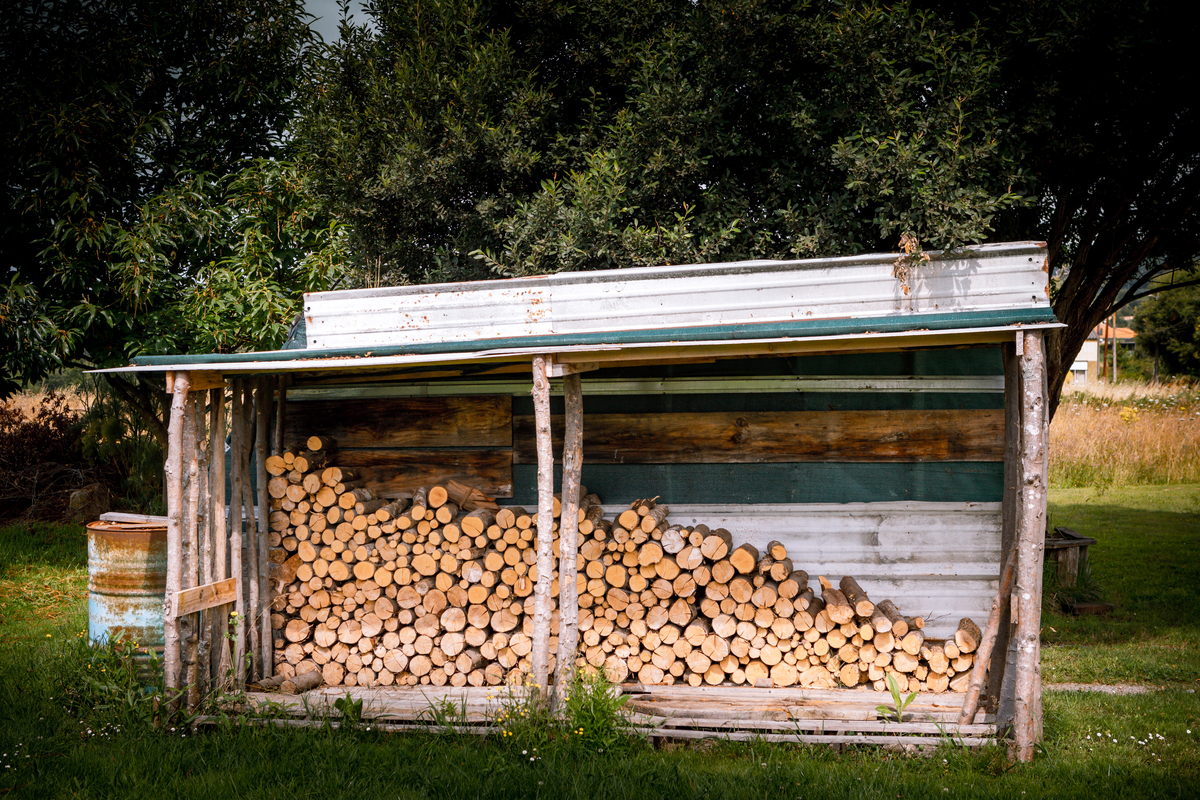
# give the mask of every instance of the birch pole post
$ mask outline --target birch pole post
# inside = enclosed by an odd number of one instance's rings
[[[253,456],[257,437],[257,408],[253,381],[248,379],[243,382],[244,443],[241,455],[245,478],[243,485],[243,500],[246,511],[246,535],[243,540],[244,579],[248,592],[245,621],[248,651],[250,655],[250,676],[252,679],[258,665],[261,653],[256,617],[259,596],[257,579],[258,567],[258,544],[257,513],[254,490]]]
[[[535,599],[534,608],[532,656],[532,669],[535,685],[549,693],[549,642],[552,612],[553,532],[553,461],[549,393],[548,356],[534,356],[532,364],[533,381],[532,394],[535,413],[535,424],[537,463],[538,509],[537,524],[537,562],[538,575],[534,590]]]
[[[243,533],[245,516],[243,484],[244,480],[242,455],[245,444],[245,419],[243,411],[243,380],[234,381],[230,411],[231,421],[230,505],[229,510],[231,535],[229,544],[230,571],[237,589],[234,611],[236,615],[233,627],[233,685],[240,689],[244,684],[245,622],[245,583],[242,560],[243,548]]]
[[[200,497],[199,466],[196,417],[197,404],[195,392],[189,392],[185,401],[183,435],[183,454],[186,490],[182,531],[182,557],[183,567],[180,588],[184,590],[197,586],[198,572],[199,507]],[[197,708],[200,699],[198,653],[198,615],[188,614],[180,622],[180,635],[185,655],[182,659],[187,691],[187,708]]]
[[[564,376],[565,423],[562,461],[563,465],[559,540],[560,544],[559,573],[559,609],[560,617],[557,662],[556,698],[565,697],[574,677],[576,653],[579,637],[579,605],[577,579],[578,557],[578,516],[582,458],[582,436],[583,416],[581,378],[577,372]]]
[[[1048,457],[1045,436],[1044,354],[1041,331],[1023,332],[1023,345],[1020,349],[1022,406],[1021,477],[1021,495],[1018,530],[1016,662],[1014,728],[1017,759],[1025,763],[1032,760],[1036,744],[1041,740],[1040,618],[1042,567],[1046,518],[1047,490],[1046,462]]]
[[[211,512],[213,528],[213,581],[223,581],[229,577],[228,562],[228,544],[230,533],[230,518],[226,506],[226,460],[225,456],[226,422],[225,389],[222,387],[211,389],[210,408],[210,445],[212,452],[210,460],[210,482]],[[215,682],[223,681],[232,666],[227,637],[228,627],[228,613],[221,607],[213,611],[213,635],[214,645],[211,666]]]
[[[272,402],[272,379],[262,375],[257,382],[257,410],[256,465],[257,489],[256,504],[258,509],[256,542],[257,546],[257,572],[255,579],[258,590],[258,600],[253,610],[259,627],[258,678],[270,677],[273,665],[272,631],[270,624],[270,593],[268,581],[269,553],[268,528],[269,499],[267,490],[268,482],[266,463],[268,452],[270,413]]]
[[[165,468],[168,519],[167,526],[167,556],[166,597],[171,597],[180,590],[182,577],[183,497],[183,440],[184,416],[190,383],[189,373],[181,371],[172,373],[172,401],[168,426],[168,444]],[[169,613],[164,615],[164,677],[170,704],[175,705],[181,685],[180,628],[178,618]],[[164,601],[164,609],[171,611],[169,605]]]
[[[211,392],[206,392],[197,398],[196,409],[197,451],[199,462],[199,501],[197,505],[197,533],[198,580],[201,585],[212,583],[212,556],[213,528],[211,516],[210,464],[211,458],[211,438],[207,423],[210,416],[204,400],[211,398]],[[198,613],[198,686],[202,696],[207,693],[211,684],[211,661],[212,609]]]

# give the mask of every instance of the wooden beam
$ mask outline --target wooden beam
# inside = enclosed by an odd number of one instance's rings
[[[588,362],[560,363],[556,361],[551,361],[548,370],[549,377],[554,378],[563,378],[569,375],[573,375],[596,370],[600,368],[599,362]]]
[[[563,381],[565,412],[565,426],[562,456],[563,470],[560,525],[559,596],[560,621],[556,676],[556,698],[565,697],[570,688],[574,675],[575,659],[579,638],[578,622],[579,608],[577,579],[578,557],[578,514],[581,476],[583,431],[583,412],[581,380],[579,374],[567,374]]]
[[[168,519],[167,528],[167,552],[166,591],[168,595],[181,590],[182,571],[183,517],[183,436],[187,394],[189,390],[188,372],[168,373],[171,378],[172,401],[168,426],[168,442],[165,469]],[[164,617],[164,678],[167,691],[178,691],[181,687],[180,629],[177,618]],[[176,697],[169,700],[175,703]]]
[[[1020,356],[1022,405],[1021,460],[1021,493],[1018,524],[1017,609],[1014,732],[1016,755],[1020,761],[1031,761],[1042,734],[1041,704],[1040,637],[1043,550],[1046,527],[1047,484],[1046,400],[1044,382],[1044,351],[1041,331],[1024,332]]]
[[[534,590],[535,599],[533,629],[532,668],[535,685],[541,689],[548,689],[549,665],[549,644],[552,610],[551,590],[553,566],[553,459],[549,394],[548,357],[536,356],[532,363],[533,380],[532,391],[536,420],[536,434],[538,458],[537,579]]]
[[[230,578],[225,580],[210,583],[179,591],[169,596],[166,610],[167,618],[176,618],[200,611],[235,602],[237,592],[236,579]]]

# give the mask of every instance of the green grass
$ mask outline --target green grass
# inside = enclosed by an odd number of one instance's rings
[[[156,710],[149,690],[127,676],[119,657],[85,646],[85,550],[79,528],[24,525],[0,531],[0,603],[6,603],[0,641],[0,797],[373,798],[821,798],[1087,798],[1180,798],[1193,796],[1200,777],[1200,700],[1194,692],[1196,627],[1188,622],[1196,591],[1195,551],[1200,487],[1157,487],[1106,492],[1054,492],[1052,519],[1100,539],[1091,556],[1097,585],[1120,609],[1111,621],[1047,617],[1046,664],[1077,679],[1096,670],[1104,680],[1148,680],[1150,654],[1176,652],[1180,657],[1163,683],[1172,688],[1134,697],[1047,691],[1044,747],[1033,764],[1009,765],[1001,747],[974,753],[947,746],[933,757],[912,757],[865,746],[836,754],[827,748],[717,742],[653,748],[645,743],[555,735],[501,737],[389,735],[371,731],[305,730],[251,727],[233,722],[196,732],[178,722],[152,723]],[[38,595],[44,585],[63,593],[61,602],[46,603]]]
[[[1056,489],[1051,492],[1050,525],[1062,525],[1098,540],[1090,549],[1091,583],[1105,601],[1115,606],[1114,612],[1102,617],[1073,617],[1050,611],[1043,616],[1043,680],[1111,683],[1126,682],[1200,689],[1200,563],[1200,485],[1124,487],[1101,492],[1091,489]]]
[[[0,647],[42,639],[61,629],[74,631],[87,629],[87,540],[83,526],[40,522],[0,525]]]

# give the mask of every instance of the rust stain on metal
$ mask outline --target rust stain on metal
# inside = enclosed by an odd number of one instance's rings
[[[94,522],[87,526],[89,537],[89,638],[94,642],[109,640],[136,640],[140,646],[161,646],[163,639],[163,600],[165,595],[167,550],[165,526]]]

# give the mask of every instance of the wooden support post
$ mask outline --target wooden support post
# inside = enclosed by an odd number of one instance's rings
[[[1041,331],[1025,332],[1021,358],[1022,427],[1021,456],[1021,496],[1018,529],[1016,667],[1014,734],[1017,759],[1030,762],[1042,734],[1040,656],[1041,586],[1047,503],[1047,475],[1046,409],[1043,342]]]
[[[172,401],[168,426],[168,443],[165,468],[168,519],[167,530],[167,553],[166,592],[168,596],[181,590],[182,574],[183,515],[183,449],[184,417],[189,386],[188,372],[174,372],[172,376]],[[181,688],[180,628],[178,618],[164,613],[164,655],[165,685],[170,695]],[[173,705],[178,699],[172,695],[169,700]]]
[[[244,685],[245,623],[246,604],[243,565],[243,535],[245,515],[243,485],[245,478],[243,452],[246,445],[246,428],[243,407],[243,380],[235,380],[233,387],[230,414],[231,418],[230,475],[230,502],[229,509],[231,532],[229,548],[231,578],[236,579],[238,588],[234,611],[237,617],[233,627],[233,685],[240,690]]]
[[[997,595],[994,599],[988,621],[975,654],[975,660],[959,719],[959,725],[971,724],[979,705],[984,682],[991,667],[991,657],[1004,621],[1007,616],[1009,600],[1012,590],[1015,568],[1016,548],[1008,550],[1001,573]]]
[[[196,415],[196,393],[189,391],[185,405],[183,438],[185,481],[186,488],[183,521],[182,550],[183,566],[180,590],[189,590],[197,586],[199,555],[199,514],[200,494]],[[180,629],[187,703],[188,708],[196,708],[199,704],[198,631],[198,620],[191,614],[180,619]]]
[[[211,399],[211,390],[207,390],[196,399],[196,446],[198,458],[199,497],[197,507],[197,549],[199,586],[212,583],[212,553],[213,531],[211,516],[210,475],[211,438],[207,424],[209,416],[205,401]],[[205,610],[197,617],[198,629],[198,687],[201,697],[208,693],[211,684],[211,612]]]
[[[562,461],[563,467],[561,496],[559,578],[559,636],[556,673],[557,697],[565,697],[573,679],[579,636],[578,624],[579,608],[577,579],[578,555],[578,514],[581,477],[583,412],[581,379],[578,373],[565,375],[563,381],[565,408],[565,419]]]
[[[253,381],[248,379],[242,382],[243,389],[244,441],[242,450],[239,456],[242,460],[245,479],[243,483],[243,500],[246,517],[246,533],[243,538],[243,580],[248,592],[245,609],[246,649],[250,657],[250,679],[258,668],[261,653],[258,629],[256,623],[256,612],[258,605],[258,570],[257,521],[254,486],[253,454],[256,446],[257,432],[257,411]],[[245,675],[245,666],[240,666],[239,671]]]
[[[257,488],[256,504],[258,509],[256,543],[257,549],[255,582],[258,588],[257,595],[258,601],[253,610],[259,629],[259,645],[257,678],[269,677],[273,671],[272,631],[270,624],[270,590],[268,581],[269,553],[269,537],[268,515],[269,511],[268,480],[266,468],[270,427],[270,413],[272,405],[272,379],[262,375],[257,382],[257,407],[256,466]]]
[[[549,644],[552,610],[551,592],[553,565],[553,455],[552,450],[548,368],[549,356],[535,356],[532,365],[533,381],[532,394],[535,413],[538,489],[537,544],[537,562],[538,576],[534,589],[535,594],[532,657],[533,682],[541,689],[549,691]]]
[[[1021,393],[1019,358],[1015,343],[1004,343],[1001,349],[1004,371],[1004,405],[1005,413],[1001,544],[1001,572],[1006,553],[1015,552],[1017,537],[1017,512],[1020,496]],[[1006,599],[992,655],[992,662],[988,667],[988,696],[997,700],[997,719],[1000,724],[1009,725],[1012,720],[1011,691],[1005,694],[1005,686],[1011,689],[1013,676],[1006,673],[1008,659],[1012,617],[1010,605]]]
[[[230,519],[226,506],[226,473],[225,444],[227,425],[224,387],[211,389],[210,406],[210,486],[213,539],[213,566],[212,581],[217,582],[228,579],[228,544],[230,532]],[[228,609],[219,609],[213,612],[213,642],[211,666],[215,686],[224,682],[233,664],[226,635],[228,631]]]

